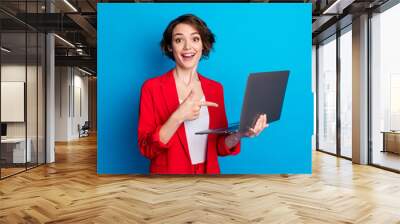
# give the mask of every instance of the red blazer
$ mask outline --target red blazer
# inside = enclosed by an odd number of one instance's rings
[[[191,162],[185,130],[183,122],[166,145],[159,140],[159,131],[161,127],[168,119],[173,112],[178,108],[179,104],[175,82],[172,70],[162,75],[148,80],[143,85],[141,91],[138,130],[138,143],[141,154],[151,160],[150,167],[150,173],[165,174],[194,174],[194,168]],[[221,84],[215,81],[206,78],[199,74],[199,78],[206,100],[217,103],[219,107],[208,107],[209,115],[209,128],[218,128],[227,127],[227,120],[225,110],[223,92],[223,88]],[[230,149],[226,147],[225,142],[226,135],[221,135],[209,134],[207,140],[207,148],[205,166],[205,173],[210,174],[219,174],[220,170],[217,156],[234,155],[240,153],[240,143]]]

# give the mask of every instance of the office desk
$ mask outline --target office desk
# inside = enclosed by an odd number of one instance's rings
[[[25,138],[8,138],[4,139],[1,139],[1,154],[2,160],[5,160],[5,163],[20,163],[31,162],[31,146],[32,142],[30,138],[28,138],[26,142],[28,143],[25,152]]]
[[[400,154],[400,131],[384,131],[380,133],[383,133],[383,148],[382,152],[390,152]]]

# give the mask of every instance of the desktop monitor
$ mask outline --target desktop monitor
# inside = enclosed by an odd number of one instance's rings
[[[3,123],[1,123],[1,136],[7,136],[7,124]]]

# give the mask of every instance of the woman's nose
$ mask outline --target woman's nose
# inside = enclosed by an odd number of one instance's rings
[[[190,49],[190,44],[187,40],[184,45],[184,49],[187,50],[185,49]]]

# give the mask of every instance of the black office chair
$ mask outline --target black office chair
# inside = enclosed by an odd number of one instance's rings
[[[87,137],[89,134],[90,124],[89,126],[89,121],[85,121],[84,125],[82,126],[81,127],[78,123],[79,138],[83,137]]]

